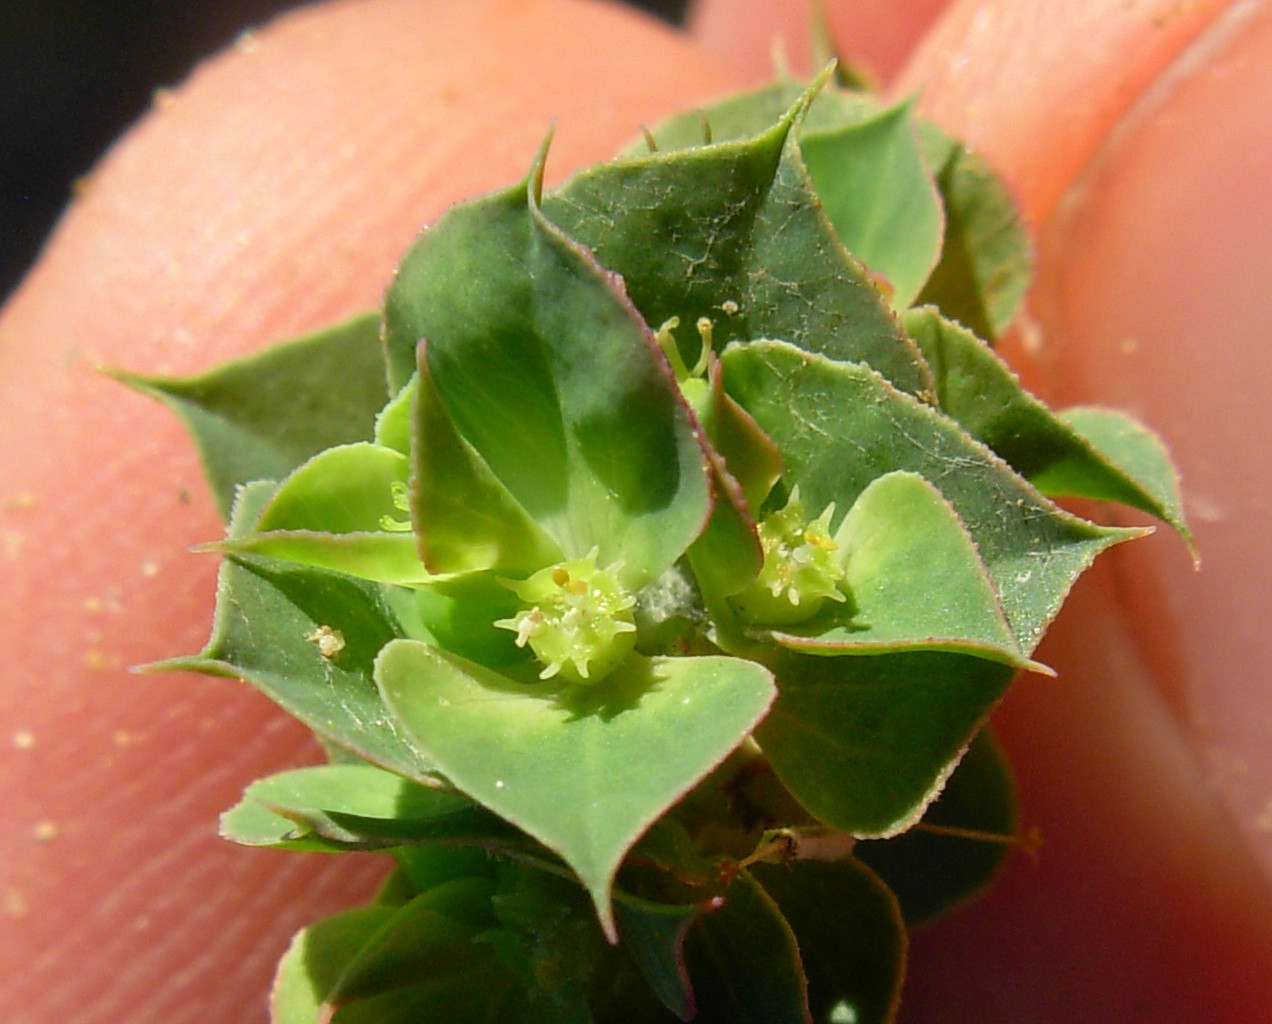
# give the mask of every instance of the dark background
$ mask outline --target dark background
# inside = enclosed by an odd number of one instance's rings
[[[90,169],[110,142],[147,109],[156,88],[180,82],[199,59],[229,44],[243,29],[266,22],[276,13],[302,5],[302,0],[0,0],[0,302],[6,297],[24,273],[70,195],[73,181]],[[626,0],[673,23],[681,19],[688,0]]]

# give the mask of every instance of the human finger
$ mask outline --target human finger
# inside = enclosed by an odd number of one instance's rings
[[[523,175],[554,118],[553,175],[607,156],[645,121],[724,88],[728,78],[669,32],[621,8],[567,0],[466,3],[372,0],[306,9],[250,36],[201,68],[119,143],[92,176],[0,321],[0,464],[4,470],[5,660],[0,706],[7,733],[0,761],[0,896],[0,1001],[12,1022],[260,1020],[266,982],[289,931],[368,892],[382,868],[234,849],[214,837],[216,816],[254,776],[317,756],[307,739],[262,699],[224,681],[131,676],[127,666],[200,648],[210,620],[214,564],[185,550],[220,533],[187,442],[167,413],[95,373],[97,363],[152,373],[188,372],[378,303],[397,257],[420,227],[451,203]]]

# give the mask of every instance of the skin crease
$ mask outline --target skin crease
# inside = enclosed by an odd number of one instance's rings
[[[185,440],[163,411],[90,375],[93,361],[158,372],[191,370],[375,303],[397,256],[420,225],[450,202],[520,175],[549,118],[559,117],[554,173],[609,154],[640,121],[723,89],[725,74],[629,17],[565,2],[446,5],[373,0],[295,17],[205,69],[111,155],[0,322],[0,385],[7,415],[0,436],[7,671],[0,683],[0,713],[8,731],[0,772],[6,798],[0,830],[0,964],[0,1003],[16,1022],[258,1021],[270,967],[289,931],[366,893],[378,867],[237,849],[212,837],[211,822],[253,776],[315,757],[311,746],[256,696],[223,681],[125,676],[121,666],[198,647],[210,613],[211,563],[178,552],[218,532]],[[1229,808],[1214,799],[1182,719],[1186,681],[1162,701],[1159,667],[1144,656],[1143,631],[1126,627],[1122,562],[1110,559],[1063,615],[1043,656],[1062,672],[1058,683],[1030,679],[1013,693],[998,720],[1021,767],[1027,815],[1044,827],[1047,845],[1038,868],[1019,858],[986,901],[917,937],[905,1019],[1001,1021],[1258,1020],[1270,994],[1268,894]],[[1046,77],[1001,57],[1045,36],[1075,81],[1109,85],[1122,58],[1087,65],[1091,20],[1065,37],[1065,17],[996,17],[1014,4],[959,5],[907,75],[926,75],[929,104],[979,73],[1000,98],[973,111],[955,103],[946,120],[1012,173],[1051,253],[1098,214],[1117,173],[1085,180],[1082,203],[1064,204],[1068,179],[1049,199],[1019,137],[1051,138],[1047,118],[1016,124],[1031,89],[1047,108]],[[1058,355],[1059,327],[1100,328],[1077,304],[1050,306],[1034,301],[1051,364],[1064,370],[1065,400],[1091,395],[1078,354]],[[1147,81],[1187,43],[1151,50],[1134,83],[1090,94],[1121,97],[1077,137],[1090,147],[1065,173],[1078,174]],[[1101,316],[1117,308],[1095,264],[1067,270],[1059,255],[1042,280],[1080,283]],[[1100,239],[1100,253],[1137,259],[1133,224]],[[1151,137],[1105,156],[1110,166],[1152,152]],[[1198,123],[1219,122],[1220,98],[1196,98]],[[94,496],[73,506],[60,493],[70,478]],[[1121,366],[1117,336],[1090,368]],[[1184,556],[1154,538],[1156,565]],[[1123,3],[1083,6],[1118,22]],[[1247,779],[1258,780],[1257,746],[1247,746]],[[1195,664],[1213,656],[1204,644],[1190,653]]]

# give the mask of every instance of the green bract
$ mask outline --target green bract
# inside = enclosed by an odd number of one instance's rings
[[[896,1008],[908,921],[934,915],[986,883],[1016,829],[1009,777],[983,722],[1017,670],[1046,671],[1031,655],[1076,578],[1103,549],[1144,532],[1091,524],[1052,502],[1064,494],[1120,501],[1185,531],[1173,471],[1157,439],[1122,414],[1090,408],[1055,415],[1026,392],[985,341],[1008,322],[1028,279],[1028,247],[1003,188],[970,154],[912,113],[818,83],[808,90],[782,83],[654,129],[643,148],[542,193],[543,152],[520,184],[451,209],[405,255],[382,311],[193,379],[125,378],[169,402],[191,429],[228,522],[214,631],[203,652],[160,665],[241,678],[257,686],[319,735],[334,763],[261,780],[223,820],[223,833],[244,844],[327,851],[386,850],[397,865],[377,902],[305,929],[284,958],[275,995],[275,1021],[743,1022],[888,1021]]]

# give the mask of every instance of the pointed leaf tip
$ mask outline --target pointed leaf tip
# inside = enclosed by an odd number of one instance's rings
[[[736,747],[762,717],[776,693],[768,671],[751,662],[722,657],[645,659],[636,655],[603,682],[583,691],[520,683],[484,667],[422,643],[404,640],[387,644],[376,660],[376,676],[383,698],[421,756],[435,765],[457,788],[533,836],[565,859],[590,893],[608,936],[617,936],[609,894],[613,878],[627,850],[660,815]],[[486,742],[491,735],[504,738],[498,745]]]
[[[238,487],[259,479],[281,479],[317,453],[337,445],[371,438],[376,415],[387,399],[378,314],[372,312],[193,376],[174,378],[142,375],[121,370],[107,370],[110,377],[163,402],[177,415],[194,439],[219,511],[227,519]]]

